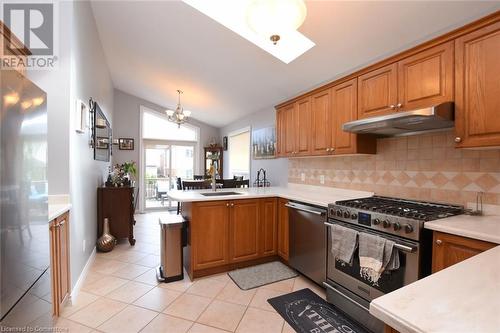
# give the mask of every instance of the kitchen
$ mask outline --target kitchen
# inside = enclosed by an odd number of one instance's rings
[[[307,10],[292,34],[298,47],[286,55],[287,34],[254,39],[218,13],[239,10],[228,3],[224,11],[196,0],[180,2],[128,3],[97,1],[60,4],[60,26],[71,27],[61,41],[61,70],[46,73],[20,69],[24,84],[36,84],[47,102],[40,105],[48,117],[42,132],[47,143],[42,177],[30,186],[30,227],[3,224],[13,202],[7,177],[2,178],[2,244],[10,244],[2,263],[2,298],[2,327],[55,327],[84,332],[317,332],[498,332],[500,273],[496,264],[500,259],[500,144],[499,101],[500,17],[498,3],[401,3],[361,3],[276,1]],[[85,108],[88,97],[91,118],[76,127],[75,109]],[[401,16],[368,29],[381,14],[393,11]],[[259,18],[266,6],[257,0],[247,9]],[[202,31],[225,47],[210,47],[208,38],[191,42]],[[5,75],[2,67],[2,95],[17,79]],[[2,107],[23,106],[5,95]],[[174,49],[154,43],[155,37],[167,39]],[[2,154],[12,154],[8,142],[2,139]],[[259,30],[259,20],[247,19],[254,32]],[[17,165],[6,164],[2,155],[3,170],[17,170]],[[7,117],[2,119],[2,134],[8,130]],[[41,259],[37,269],[30,255]],[[47,233],[38,231],[49,220]],[[29,117],[29,113],[18,111],[17,117]],[[339,33],[342,26],[353,35]],[[139,43],[131,49],[129,38]],[[126,174],[125,184],[116,174]],[[17,252],[24,267],[18,268]],[[147,157],[153,149],[156,161]],[[331,41],[335,31],[340,42]]]

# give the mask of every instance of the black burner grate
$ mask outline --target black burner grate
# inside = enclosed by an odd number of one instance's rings
[[[462,206],[441,204],[419,201],[414,201],[378,196],[374,196],[366,198],[340,201],[335,202],[338,205],[349,207],[376,212],[391,215],[404,217],[424,221],[429,221],[456,215],[462,214],[464,210]]]

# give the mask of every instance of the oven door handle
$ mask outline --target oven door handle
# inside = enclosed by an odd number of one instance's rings
[[[287,203],[288,204],[285,204],[286,207],[302,211],[313,214],[320,216],[324,215],[327,212],[321,211],[316,211],[307,209],[300,207],[295,206]]]
[[[323,282],[323,285],[327,288],[333,291],[339,295],[343,297],[354,304],[368,312],[369,312],[369,309],[363,305],[356,301],[350,297],[342,293],[338,290],[331,286],[326,282]]]
[[[405,252],[412,253],[416,251],[416,248],[411,246],[406,245],[397,243],[395,243],[394,246],[397,249]],[[324,223],[325,225],[331,227],[335,226],[334,225],[333,223],[325,222]]]

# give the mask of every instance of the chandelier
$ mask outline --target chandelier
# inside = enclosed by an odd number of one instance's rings
[[[175,111],[173,110],[167,109],[166,112],[169,121],[173,122],[177,124],[179,128],[181,124],[185,123],[190,116],[191,115],[191,111],[185,110],[183,108],[180,101],[180,96],[183,92],[181,90],[177,90],[178,94],[178,103]]]

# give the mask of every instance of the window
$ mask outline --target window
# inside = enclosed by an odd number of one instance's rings
[[[250,128],[246,128],[228,135],[229,163],[229,177],[238,176],[242,176],[246,179],[249,178],[250,170]]]
[[[184,124],[178,127],[178,125],[169,121],[165,117],[158,113],[154,112],[145,111],[143,115],[142,128],[143,139],[167,140],[178,141],[197,141],[197,130],[188,124]]]

